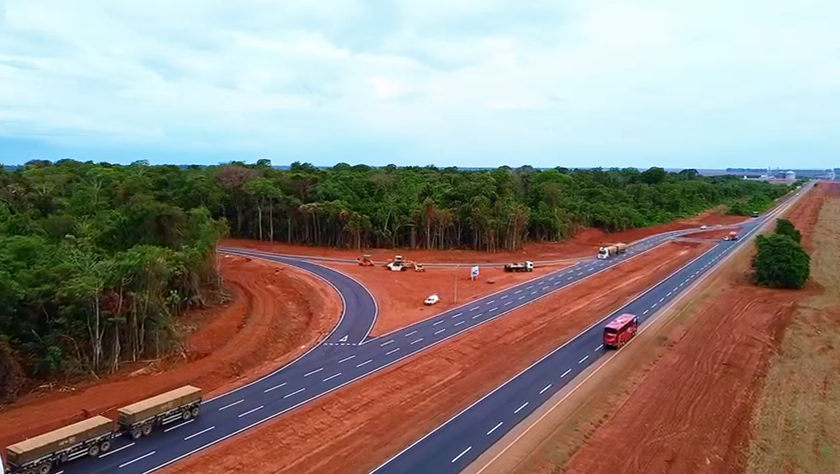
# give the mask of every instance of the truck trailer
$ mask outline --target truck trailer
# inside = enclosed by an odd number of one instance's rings
[[[623,243],[616,243],[604,247],[600,247],[597,257],[599,259],[606,259],[616,255],[625,253],[627,249],[627,244]]]
[[[519,262],[509,264],[505,264],[504,269],[505,272],[529,272],[533,271],[534,267],[533,262],[529,261]]]
[[[125,434],[135,439],[150,434],[155,426],[179,420],[189,420],[199,415],[202,396],[200,388],[185,386],[119,409],[117,421],[98,415],[84,420],[23,441],[7,447],[7,460],[10,474],[50,474],[53,468],[72,460],[87,456],[96,457],[109,451],[113,439]],[[3,474],[2,462],[0,462],[0,474]]]

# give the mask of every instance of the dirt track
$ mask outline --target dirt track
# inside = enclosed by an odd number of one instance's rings
[[[181,320],[187,332],[183,357],[137,364],[104,379],[27,396],[0,412],[0,446],[6,446],[20,440],[85,418],[87,414],[113,414],[116,408],[188,383],[201,387],[211,396],[256,378],[299,355],[327,333],[337,322],[341,309],[341,302],[335,291],[318,279],[298,270],[239,257],[222,258],[222,272],[234,299],[227,305],[189,314]]]
[[[213,474],[247,471],[254,474],[282,473],[311,474],[328,472],[332,474],[365,473],[557,346],[663,278],[708,248],[708,244],[670,243],[568,289],[558,292],[514,313],[493,321],[360,382],[351,385],[238,437],[164,470],[164,474],[184,474],[198,472]],[[611,292],[597,291],[606,287],[613,288]]]
[[[745,448],[748,442],[750,421],[756,393],[765,374],[769,356],[779,347],[781,335],[796,307],[796,303],[820,290],[814,286],[795,292],[764,289],[753,286],[745,275],[750,255],[745,253],[729,264],[723,277],[716,280],[723,287],[713,292],[696,309],[689,324],[675,329],[666,336],[672,346],[636,387],[633,393],[572,459],[565,472],[570,474],[612,472],[635,474],[682,473],[737,473],[743,469]],[[788,216],[806,237],[812,233],[826,187],[818,187],[794,208]],[[540,467],[528,472],[557,472],[558,466],[533,459],[531,465]],[[622,454],[609,457],[606,452]],[[617,381],[611,380],[605,384],[614,385]]]
[[[702,225],[725,225],[738,223],[750,218],[722,214],[720,209],[705,212],[695,217],[679,220],[669,224],[661,225],[615,233],[608,233],[595,229],[582,229],[570,240],[558,243],[530,243],[521,251],[492,253],[460,250],[440,251],[378,249],[367,250],[363,253],[371,254],[374,260],[380,262],[388,261],[398,254],[412,260],[427,263],[456,263],[460,262],[475,263],[503,263],[523,260],[548,261],[595,255],[599,247],[610,242],[632,242],[639,239],[664,232],[700,227]],[[357,259],[363,252],[343,249],[327,249],[240,239],[228,239],[224,245],[256,249],[272,252],[299,255],[353,259]]]

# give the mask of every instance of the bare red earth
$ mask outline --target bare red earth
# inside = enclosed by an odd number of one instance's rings
[[[4,446],[95,414],[113,415],[116,408],[185,384],[200,386],[210,396],[230,389],[267,373],[302,353],[330,331],[337,321],[341,311],[341,302],[334,290],[315,277],[295,269],[239,257],[222,258],[222,273],[234,298],[228,305],[190,313],[182,320],[187,334],[183,352],[176,357],[135,365],[103,379],[31,394],[0,410],[0,446]]]
[[[686,473],[738,473],[743,469],[752,411],[756,393],[764,376],[770,355],[779,348],[780,338],[798,302],[821,290],[813,285],[805,290],[793,292],[764,289],[750,284],[745,273],[750,254],[745,254],[729,267],[726,274],[715,281],[722,288],[695,312],[692,322],[668,338],[676,342],[636,388],[632,395],[611,419],[604,424],[570,462],[566,474],[613,472],[632,474]],[[816,223],[820,207],[829,186],[822,184],[797,204],[787,217],[802,231],[806,247],[810,245],[810,235]],[[557,472],[557,467],[545,462],[542,472]]]
[[[516,312],[495,320],[358,382],[350,385],[231,440],[227,441],[165,469],[164,474],[248,472],[254,474],[292,474],[357,474],[366,473],[501,383],[704,251],[710,243],[669,243],[571,287],[548,296]]]
[[[606,233],[597,229],[582,229],[570,240],[557,243],[528,243],[522,251],[492,253],[463,250],[433,251],[415,250],[371,249],[360,251],[341,249],[330,249],[275,243],[260,242],[246,239],[228,239],[224,244],[228,246],[257,249],[272,252],[288,254],[351,259],[357,259],[363,253],[369,253],[377,263],[390,261],[398,253],[408,259],[428,263],[503,263],[523,260],[542,261],[550,261],[596,255],[599,247],[607,243],[616,242],[632,242],[653,235],[669,231],[687,229],[704,225],[724,225],[740,223],[749,218],[723,214],[720,208],[691,218],[683,219],[667,224],[615,233]]]
[[[426,272],[416,273],[412,271],[394,272],[378,267],[362,267],[350,264],[325,264],[330,267],[353,276],[373,293],[379,308],[379,314],[371,335],[380,335],[406,326],[457,306],[468,304],[471,300],[502,290],[507,287],[529,280],[564,267],[563,265],[554,265],[547,267],[537,267],[533,272],[507,273],[500,268],[485,268],[481,270],[479,279],[470,281],[470,267],[454,268],[427,268]],[[438,294],[441,299],[440,303],[434,306],[425,306],[423,302],[430,294]]]

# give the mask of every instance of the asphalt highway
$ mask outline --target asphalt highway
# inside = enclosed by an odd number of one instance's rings
[[[607,260],[592,259],[533,279],[387,334],[372,338],[368,337],[377,315],[376,303],[369,291],[352,278],[312,262],[250,250],[224,248],[222,252],[275,261],[304,269],[320,277],[337,289],[344,303],[344,310],[338,325],[325,340],[291,363],[256,381],[203,403],[201,416],[185,423],[175,421],[158,429],[151,436],[134,441],[124,436],[114,440],[112,450],[98,458],[83,457],[56,470],[56,474],[145,474],[157,470],[278,416],[451,338],[588,277],[606,270],[662,243],[698,229],[691,229],[652,236],[631,246],[626,253]],[[593,343],[599,340],[599,328],[594,327],[543,360],[567,362],[568,356],[592,345],[588,359],[569,365],[570,371],[536,396],[523,399],[534,384],[539,384],[553,373],[549,364],[538,364],[480,401],[457,418],[457,423],[449,422],[381,467],[378,472],[409,473],[436,473],[455,472],[490,445],[482,442],[494,440],[561,385],[600,354]],[[717,246],[681,273],[705,271],[733,245],[726,243]],[[634,311],[649,303],[652,308],[672,297],[680,286],[677,281],[673,291],[655,288],[640,301],[630,303]],[[475,428],[494,419],[502,423],[483,439],[475,438]],[[517,400],[525,405],[514,413],[513,418],[501,417],[508,404]],[[756,219],[745,225],[751,229],[764,219]],[[472,433],[467,438],[452,433]],[[371,271],[386,271],[375,266]]]
[[[582,372],[604,355],[602,341],[604,325],[620,314],[629,313],[639,316],[642,327],[659,311],[733,250],[747,241],[749,236],[782,209],[788,198],[770,213],[742,225],[739,241],[721,241],[634,300],[607,316],[482,398],[374,470],[370,474],[456,474],[466,467],[552,396],[571,382]],[[801,194],[811,187],[803,188]]]

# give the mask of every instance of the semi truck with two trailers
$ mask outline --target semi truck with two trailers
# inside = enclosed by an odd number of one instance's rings
[[[151,434],[155,427],[177,421],[187,421],[199,416],[202,397],[201,389],[187,385],[118,409],[116,420],[98,415],[26,440],[7,447],[6,452],[9,474],[50,474],[54,468],[67,462],[87,456],[97,457],[111,450],[113,439],[123,435],[129,436],[135,440]],[[2,462],[0,462],[0,474],[3,474]]]

